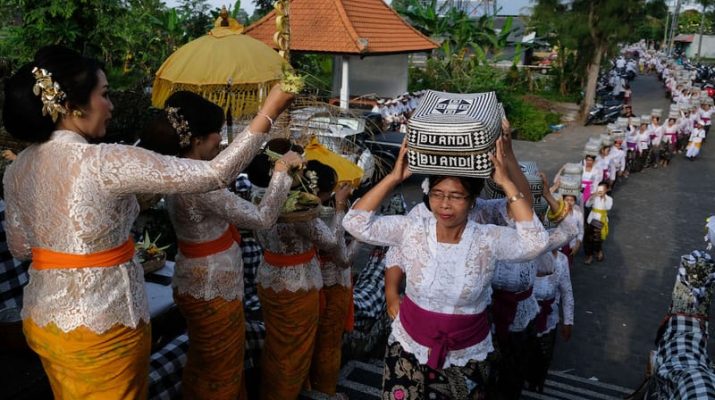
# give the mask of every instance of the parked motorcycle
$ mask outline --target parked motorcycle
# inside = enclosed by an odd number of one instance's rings
[[[589,112],[585,124],[586,125],[594,124],[595,125],[602,125],[615,122],[622,112],[623,104],[619,101],[610,101],[603,103],[597,103]]]

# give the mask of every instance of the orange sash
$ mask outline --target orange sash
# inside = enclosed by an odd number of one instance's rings
[[[218,238],[210,241],[197,243],[182,241],[178,241],[178,246],[181,254],[188,258],[198,258],[205,257],[222,252],[230,248],[234,243],[240,244],[241,240],[241,236],[240,233],[234,225],[230,224],[225,232]]]
[[[37,270],[56,269],[67,269],[97,267],[113,267],[131,261],[134,255],[135,248],[133,239],[130,237],[125,243],[117,247],[102,251],[88,254],[80,254],[64,253],[42,248],[32,248],[32,267]]]
[[[286,255],[285,254],[274,253],[264,249],[264,260],[269,264],[276,267],[289,267],[304,264],[310,262],[316,255],[316,250],[314,247],[303,253]]]

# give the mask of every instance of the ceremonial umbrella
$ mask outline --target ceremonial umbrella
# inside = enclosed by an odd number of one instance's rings
[[[156,74],[152,94],[152,102],[155,107],[162,108],[167,98],[175,91],[186,90],[199,94],[210,101],[220,106],[234,118],[239,118],[255,114],[271,87],[281,80],[284,59],[274,50],[260,41],[242,33],[244,28],[224,10],[209,33],[182,46],[167,58]]]

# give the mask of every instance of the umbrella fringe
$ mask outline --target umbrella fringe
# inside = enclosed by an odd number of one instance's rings
[[[226,85],[199,85],[175,83],[159,78],[155,80],[152,91],[152,104],[158,108],[163,108],[165,102],[172,93],[183,90],[195,93],[220,106],[225,112],[229,112],[234,120],[244,117],[254,115],[263,103],[272,86],[279,82],[279,80],[261,83],[234,84],[229,87]]]

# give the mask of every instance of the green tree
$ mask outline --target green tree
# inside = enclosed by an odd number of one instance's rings
[[[650,17],[661,20],[665,20],[667,16],[668,12],[668,6],[665,0],[651,0],[646,3],[645,8],[645,14]]]
[[[711,29],[707,29],[712,27],[712,20],[706,26],[706,21],[708,10],[715,6],[715,0],[697,0],[694,2],[701,6],[701,10],[698,31],[699,37],[698,41],[697,56],[697,60],[699,61],[701,57],[702,42],[703,34],[708,33],[712,33]]]
[[[549,9],[551,14],[561,19],[567,25],[552,23],[561,30],[558,34],[561,40],[567,41],[577,44],[569,48],[578,49],[575,55],[574,72],[586,78],[584,100],[581,105],[581,121],[585,120],[588,110],[594,105],[597,80],[603,58],[615,53],[617,43],[629,39],[632,34],[632,22],[637,18],[644,8],[646,0],[633,0],[629,1],[615,0],[574,0],[566,5],[566,9],[558,10],[562,3],[555,0],[538,0],[536,5]]]
[[[37,48],[50,44],[60,44],[82,51],[86,54],[99,57],[111,65],[114,60],[112,56],[104,51],[104,45],[118,40],[117,33],[112,24],[114,20],[121,17],[126,8],[120,0],[73,0],[69,1],[53,0],[5,0],[2,4],[15,10],[9,25],[3,28],[3,34],[5,38],[0,46],[0,55],[20,61],[30,60]]]
[[[693,34],[698,33],[700,25],[701,19],[701,13],[696,10],[688,10],[681,13],[678,17],[678,28],[677,32],[684,34]]]
[[[273,10],[273,6],[274,0],[252,0],[255,6],[254,13],[252,17],[253,20],[257,20],[267,14]]]

